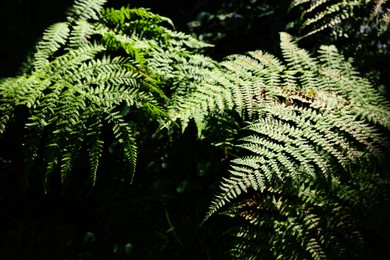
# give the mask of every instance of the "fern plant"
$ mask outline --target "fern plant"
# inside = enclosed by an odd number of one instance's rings
[[[237,229],[236,236],[243,239],[232,252],[240,259],[246,255],[249,259],[261,257],[264,249],[271,258],[291,259],[338,257],[337,252],[342,255],[344,251],[353,252],[354,246],[344,242],[355,236],[365,221],[358,222],[350,214],[350,210],[362,212],[380,200],[389,176],[383,175],[383,160],[390,147],[388,137],[390,110],[389,102],[375,90],[368,80],[361,77],[333,46],[321,46],[316,58],[296,45],[288,34],[281,32],[281,48],[285,63],[267,53],[256,51],[243,55],[230,56],[208,75],[206,82],[168,110],[171,116],[186,125],[191,118],[195,121],[200,135],[208,126],[209,120],[234,112],[246,122],[240,133],[240,137],[234,149],[241,149],[240,156],[231,160],[229,174],[221,180],[220,191],[213,199],[206,219],[224,209],[227,215],[243,218],[247,223]],[[239,200],[247,193],[254,194],[253,205],[247,215],[245,200],[231,206],[232,202]],[[338,210],[342,200],[349,205],[347,211],[340,211],[336,218],[328,223],[324,218],[329,214]],[[364,197],[365,191],[377,195],[367,199],[367,204],[356,204],[356,198]],[[277,215],[263,216],[264,211],[270,211],[276,202],[279,206]],[[371,189],[364,190],[368,182],[362,181],[362,177],[375,180]],[[269,246],[257,246],[266,240]],[[375,167],[371,166],[372,161],[379,162]],[[289,216],[297,209],[296,216]],[[361,192],[359,195],[346,196]],[[292,241],[284,244],[287,239]],[[337,221],[343,219],[342,224]]]
[[[363,224],[375,230],[382,214],[381,207],[385,200],[388,178],[382,163],[389,149],[390,104],[365,78],[361,77],[333,46],[322,46],[315,57],[297,46],[290,35],[281,32],[280,41],[283,60],[263,51],[253,51],[243,55],[233,55],[218,63],[201,54],[201,49],[209,45],[162,25],[172,26],[170,20],[140,8],[103,8],[104,0],[80,0],[69,10],[67,21],[53,25],[46,30],[34,53],[19,76],[0,81],[0,137],[6,136],[8,127],[21,107],[27,112],[25,127],[25,173],[42,171],[46,192],[53,176],[59,176],[64,184],[82,152],[87,152],[90,168],[91,184],[95,183],[101,157],[105,148],[103,136],[108,125],[117,142],[122,145],[124,161],[130,165],[130,180],[133,176],[137,157],[137,114],[159,123],[160,128],[180,125],[183,131],[194,120],[200,138],[214,138],[213,142],[224,147],[230,163],[229,173],[220,181],[220,190],[213,198],[205,220],[220,212],[237,220],[237,226],[229,231],[236,239],[231,251],[232,256],[241,259],[255,259],[260,257],[273,259],[336,258],[353,255],[363,242]]]
[[[202,77],[201,70],[208,66],[213,66],[213,62],[205,58],[199,62],[199,49],[209,46],[186,35],[164,27],[162,24],[173,25],[169,19],[152,13],[146,9],[123,7],[119,10],[111,8],[102,8],[106,0],[78,0],[68,12],[67,21],[52,25],[47,29],[21,74],[17,77],[3,80],[0,85],[1,109],[0,134],[3,135],[17,108],[25,106],[28,110],[28,119],[26,124],[25,151],[25,171],[27,175],[33,167],[38,167],[44,176],[45,190],[52,176],[58,172],[64,182],[85,145],[89,155],[91,183],[95,183],[99,162],[103,152],[104,143],[102,137],[103,125],[111,126],[114,137],[122,146],[124,159],[130,167],[130,180],[134,173],[137,155],[137,148],[135,130],[128,122],[133,120],[129,111],[146,114],[160,123],[166,116],[165,108],[168,98],[176,88],[170,86],[174,79],[186,74],[188,83],[191,77]],[[176,80],[185,86],[186,79]]]

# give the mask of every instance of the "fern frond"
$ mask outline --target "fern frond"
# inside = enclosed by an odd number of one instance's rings
[[[68,10],[67,15],[69,16],[68,19],[70,22],[75,21],[92,19],[97,20],[101,17],[101,12],[103,9],[103,7],[106,2],[106,0],[75,0],[74,5]]]
[[[318,65],[315,59],[311,57],[309,53],[305,50],[298,47],[297,45],[293,44],[293,40],[290,34],[284,33],[280,33],[280,40],[281,40],[280,44],[283,56],[285,60],[288,64],[291,70],[297,71],[301,73],[305,73],[307,71],[311,71],[315,70]]]
[[[348,99],[355,101],[356,105],[350,108],[355,109],[357,114],[370,122],[384,125],[387,129],[389,127],[390,117],[389,110],[390,104],[388,100],[383,96],[372,86],[368,80],[358,76],[357,72],[351,67],[350,63],[346,62],[334,46],[322,46],[319,51],[319,60],[324,64],[320,72],[320,74],[323,79],[324,84],[319,85],[325,90],[334,92]]]
[[[137,148],[135,140],[132,135],[132,131],[129,125],[125,123],[121,115],[117,112],[118,113],[112,113],[108,114],[107,118],[108,122],[113,124],[113,132],[115,137],[122,146],[124,151],[124,156],[125,160],[129,163],[131,168],[130,173],[130,183],[132,183],[134,175],[137,156]]]
[[[13,96],[17,92],[18,80],[14,78],[8,78],[0,81],[0,98],[2,101],[0,104],[0,138],[1,138],[6,129],[8,125],[12,120],[14,116],[14,112],[17,105],[17,101]]]
[[[145,20],[149,21],[154,24],[158,24],[164,22],[165,22],[174,27],[173,22],[169,18],[161,16],[157,14],[152,13],[149,9],[143,8],[137,8],[129,9],[131,8],[122,7],[121,9],[107,8],[103,10],[102,14],[104,18],[109,23],[116,25],[123,25],[127,23],[124,23],[128,21],[141,20]]]
[[[45,69],[55,77],[58,75],[59,78],[65,75],[68,76],[71,68],[81,66],[85,62],[94,58],[98,54],[105,50],[104,46],[96,44],[85,45],[80,47],[76,49],[73,49],[66,53],[60,56],[51,62]]]
[[[325,59],[321,54],[316,59],[305,51],[298,48],[292,41],[291,36],[281,33],[281,48],[287,65],[282,65],[276,58],[259,52],[250,52],[251,57],[232,56],[230,60],[222,63],[223,67],[212,73],[209,80],[218,93],[214,92],[205,84],[199,86],[199,91],[192,94],[193,98],[189,99],[191,106],[191,113],[183,109],[182,117],[189,116],[197,120],[206,119],[204,109],[213,114],[234,109],[245,119],[249,120],[243,130],[244,136],[236,147],[245,149],[249,153],[231,161],[230,176],[221,181],[221,191],[213,199],[206,219],[239,195],[250,190],[262,191],[281,182],[290,181],[299,185],[302,179],[314,179],[320,182],[326,182],[335,175],[351,176],[350,165],[356,164],[362,156],[369,155],[375,160],[381,160],[390,147],[386,135],[389,124],[387,118],[390,108],[384,97],[377,93],[370,83],[359,75],[338,53],[328,54],[337,56],[337,59]],[[324,75],[329,66],[340,73],[344,79],[335,78],[331,79]],[[361,95],[366,88],[369,95],[366,101]],[[220,89],[227,89],[233,94],[225,95]],[[368,113],[363,117],[362,109],[369,109]],[[219,107],[215,106],[216,102],[223,102]],[[257,62],[265,59],[265,63]]]
[[[52,128],[52,132],[48,134],[46,147],[48,151],[50,151],[52,159],[46,162],[46,170],[45,174],[46,178],[45,186],[48,187],[50,176],[57,166],[57,164],[60,168],[61,180],[64,184],[66,177],[70,171],[74,161],[77,156],[80,149],[84,134],[84,127],[83,120],[81,120],[81,115],[86,108],[85,100],[81,97],[74,94],[74,90],[70,88],[63,93],[62,94],[56,108],[54,108],[52,116],[47,123],[50,128]]]
[[[42,40],[37,43],[37,51],[34,56],[35,61],[34,64],[34,68],[37,70],[43,69],[49,62],[49,58],[65,44],[70,32],[68,23],[62,22],[63,23],[58,23],[51,26],[45,30]]]
[[[89,139],[88,146],[88,151],[89,159],[91,170],[91,180],[93,186],[96,182],[97,172],[99,165],[99,161],[102,155],[104,142],[101,138],[101,129],[103,125],[102,122],[102,113],[96,113],[96,116],[92,117],[93,123],[88,127],[87,132],[86,134]]]
[[[79,20],[74,23],[76,24],[72,26],[72,29],[69,38],[69,45],[70,49],[73,48],[77,48],[86,44],[89,44],[91,36],[96,33],[96,28],[90,23],[85,20]]]

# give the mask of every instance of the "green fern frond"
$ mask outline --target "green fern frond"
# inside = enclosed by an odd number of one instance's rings
[[[206,219],[239,195],[250,190],[262,191],[280,182],[291,181],[299,185],[302,179],[310,178],[322,182],[326,182],[335,175],[351,176],[350,165],[356,164],[363,156],[368,155],[380,161],[389,148],[389,141],[386,135],[389,124],[388,118],[390,107],[383,97],[377,93],[368,81],[360,77],[346,61],[337,53],[337,59],[324,59],[321,53],[319,58],[315,58],[294,44],[291,37],[281,33],[281,48],[287,65],[283,65],[274,58],[259,52],[251,52],[249,57],[232,56],[230,60],[222,63],[223,67],[212,73],[209,78],[212,84],[214,92],[205,84],[199,86],[199,91],[193,93],[187,106],[192,110],[183,110],[182,118],[193,117],[196,123],[200,120],[206,120],[205,109],[210,113],[221,113],[228,110],[235,110],[245,119],[250,120],[243,129],[244,136],[236,147],[245,149],[249,154],[231,161],[230,176],[221,181],[221,191],[214,197]],[[330,66],[344,77],[329,79],[324,73]],[[369,98],[360,97],[366,88]],[[365,117],[362,112],[365,109],[369,110]],[[225,94],[226,88],[231,94]],[[350,85],[344,85],[350,80]],[[180,108],[187,108],[184,104]]]
[[[69,38],[69,45],[70,49],[79,47],[90,43],[90,39],[92,35],[96,33],[96,28],[90,23],[85,20],[79,20],[74,23],[76,24],[72,26],[72,29]]]
[[[123,7],[120,9],[108,8],[104,9],[102,13],[104,18],[110,23],[116,25],[124,25],[126,21],[142,20],[146,20],[156,25],[160,23],[165,22],[174,27],[173,22],[169,18],[161,16],[157,14],[152,13],[149,9],[143,8],[135,8],[131,9],[129,8]]]
[[[302,49],[297,46],[293,44],[293,40],[291,35],[284,33],[280,33],[280,40],[281,40],[280,44],[283,56],[285,60],[288,64],[289,68],[295,72],[296,71],[301,73],[305,73],[307,71],[311,71],[315,70],[318,65],[317,64],[314,58],[313,59],[306,50]]]
[[[75,0],[74,4],[67,12],[69,22],[76,21],[92,19],[97,20],[101,17],[101,13],[103,9],[104,4],[108,1],[104,0]]]
[[[367,115],[372,122],[388,126],[389,104],[371,85],[368,81],[358,76],[349,63],[331,47],[335,52],[326,55],[335,55],[335,59],[325,59],[322,50],[318,58],[313,58],[305,51],[297,47],[292,41],[291,37],[282,32],[281,37],[281,45],[287,66],[271,55],[260,51],[251,52],[246,56],[234,55],[221,63],[222,68],[217,67],[207,74],[207,83],[200,82],[193,93],[187,94],[185,98],[180,98],[179,103],[175,103],[170,113],[173,119],[179,119],[183,122],[187,122],[193,117],[196,122],[203,122],[207,114],[222,113],[226,110],[230,110],[234,107],[239,114],[245,113],[248,118],[255,116],[257,110],[267,103],[272,104],[282,99],[286,103],[306,103],[317,109],[336,109],[331,107],[340,102],[346,105],[338,105],[338,109],[349,110],[356,110],[356,115]],[[338,71],[339,76],[330,76],[328,67]],[[368,99],[363,99],[362,94],[367,89],[369,95]],[[371,105],[366,102],[370,100],[374,101]],[[351,101],[355,102],[354,105],[347,105]],[[329,51],[329,47],[321,47]],[[340,95],[335,99],[334,94]]]
[[[43,69],[49,62],[49,58],[57,51],[64,46],[66,42],[70,32],[68,23],[62,22],[63,23],[58,23],[51,26],[47,29],[45,31],[41,41],[37,43],[37,50],[34,56],[35,61],[34,64],[34,68],[37,70]]]
[[[124,151],[124,156],[125,160],[129,163],[131,167],[130,178],[130,183],[132,183],[134,175],[137,156],[137,148],[135,140],[132,133],[133,132],[129,126],[124,120],[121,115],[117,112],[118,113],[109,113],[107,117],[108,122],[113,124],[113,132],[115,137],[122,146]]]
[[[147,39],[151,39],[164,42],[164,44],[168,44],[169,36],[170,34],[168,29],[159,24],[166,23],[173,27],[172,21],[168,18],[155,14],[151,13],[148,9],[142,8],[133,8],[133,9],[122,7],[120,10],[109,8],[104,9],[102,13],[102,19],[108,27],[112,29],[115,35],[130,35],[134,34],[142,38]],[[104,28],[100,26],[99,29]]]
[[[13,113],[15,109],[16,105],[11,101],[4,104],[3,103],[0,107],[0,138],[6,130],[7,127],[9,122],[12,121],[13,117]],[[3,98],[5,98],[4,96]]]
[[[96,183],[97,173],[99,165],[99,162],[103,152],[103,148],[104,142],[101,138],[101,130],[103,126],[102,117],[104,113],[95,112],[96,116],[90,117],[94,122],[88,126],[86,134],[89,140],[88,143],[88,152],[91,171],[91,180],[93,186]]]
[[[360,117],[376,124],[383,124],[387,129],[390,125],[390,116],[388,108],[390,107],[389,101],[383,96],[372,86],[368,80],[358,76],[356,71],[352,68],[350,63],[346,62],[338,52],[334,46],[322,46],[319,51],[319,59],[324,65],[320,73],[324,84],[319,85],[325,90],[334,92],[350,100],[356,101],[356,105],[352,107]]]

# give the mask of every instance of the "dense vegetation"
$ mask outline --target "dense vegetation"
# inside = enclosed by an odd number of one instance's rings
[[[258,0],[206,1],[191,5],[193,18],[179,22],[178,27],[168,18],[144,8],[97,0],[77,0],[62,19],[48,27],[17,73],[0,81],[0,162],[1,240],[0,255],[2,259],[327,259],[384,259],[389,256],[385,247],[390,241],[387,233],[389,180],[387,162],[389,149],[390,105],[388,98],[388,67],[374,64],[388,60],[389,10],[384,1],[264,1]],[[183,10],[177,2],[171,9]]]

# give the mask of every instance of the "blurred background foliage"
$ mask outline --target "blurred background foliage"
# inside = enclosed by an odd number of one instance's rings
[[[227,166],[225,145],[213,148],[207,144],[210,140],[197,140],[195,127],[189,127],[183,135],[170,129],[155,133],[156,126],[150,121],[139,127],[146,137],[140,140],[138,166],[134,182],[130,187],[121,174],[122,165],[119,161],[116,147],[112,136],[108,135],[105,149],[98,182],[93,189],[84,185],[83,174],[74,174],[68,186],[44,196],[41,181],[32,182],[27,188],[23,185],[20,174],[21,148],[24,122],[15,122],[1,143],[0,161],[0,259],[224,259],[229,243],[223,235],[226,226],[231,225],[230,218],[212,219],[200,226],[219,181]],[[361,71],[384,86],[389,86],[389,30],[385,28],[388,15],[385,3],[375,10],[377,1],[370,1],[351,10],[352,14],[335,26],[320,30],[314,35],[305,36],[304,17],[300,13],[308,6],[300,5],[290,7],[291,1],[243,0],[188,0],[184,1],[176,0],[112,0],[107,3],[115,8],[124,5],[148,7],[154,12],[172,19],[177,29],[194,35],[200,39],[214,45],[206,54],[218,60],[227,55],[260,49],[279,55],[279,31],[286,31],[295,36],[306,49],[313,50],[322,44],[334,44],[348,57],[352,58]],[[0,0],[0,22],[2,37],[0,44],[0,77],[14,76],[44,29],[54,22],[63,21],[66,9],[73,3],[68,0],[22,0],[16,1]],[[87,170],[87,165],[79,164],[75,170],[81,173]],[[374,23],[375,19],[383,19],[381,23]],[[378,254],[385,254],[380,249]]]
[[[344,55],[352,60],[354,65],[367,77],[384,86],[389,86],[390,80],[388,61],[390,57],[389,49],[390,41],[390,32],[389,28],[390,20],[390,7],[388,1],[376,0],[362,0],[340,1],[329,0],[319,1],[306,1],[294,0],[290,10],[300,11],[301,15],[291,21],[293,26],[297,29],[297,36],[300,38],[301,46],[310,49],[316,49],[322,44],[334,44]]]

